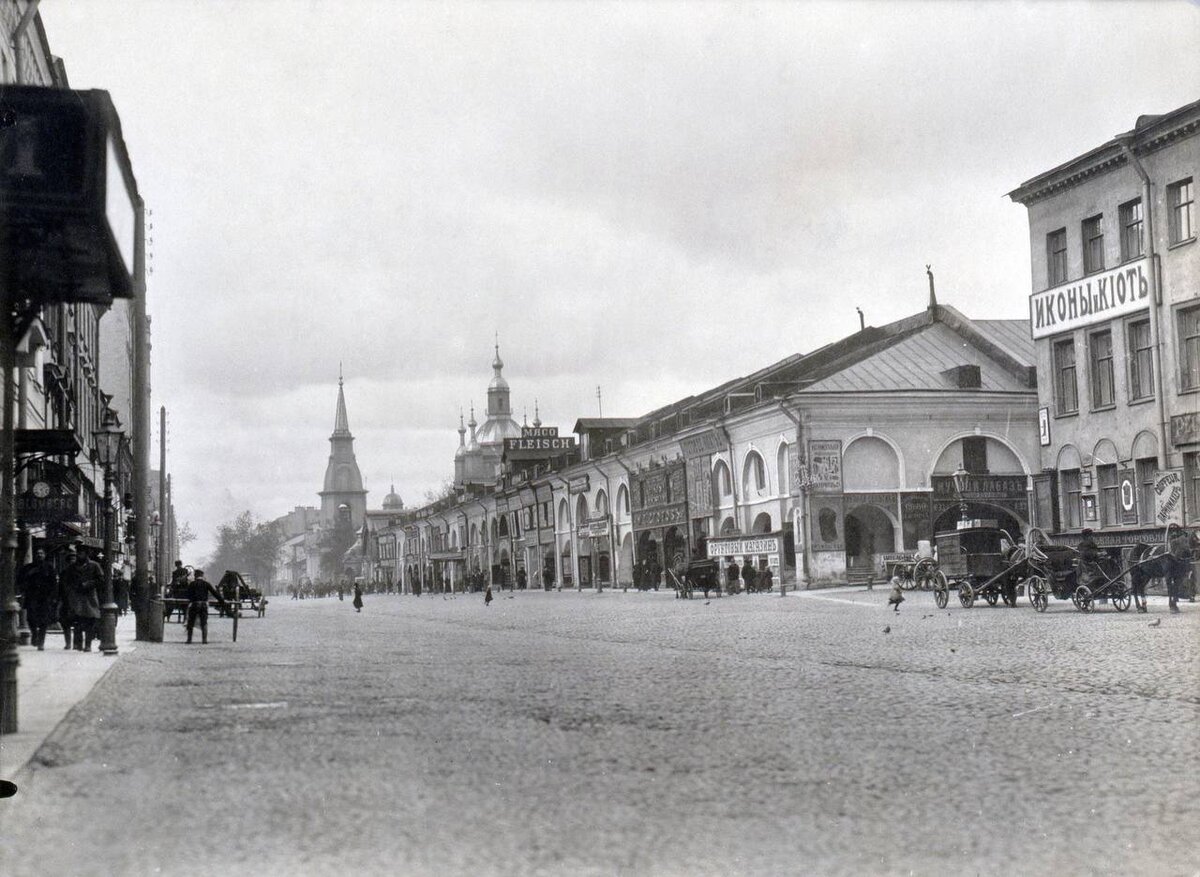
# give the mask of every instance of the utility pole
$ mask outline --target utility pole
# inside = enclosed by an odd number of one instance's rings
[[[598,407],[598,416],[603,418],[601,388],[598,384],[596,390],[596,395]]]
[[[161,584],[166,579],[169,561],[166,556],[168,552],[164,549],[167,543],[168,516],[166,503],[167,489],[166,458],[166,411],[165,406],[160,406],[160,472],[158,484],[159,490],[159,526],[156,550],[157,556],[156,581]]]
[[[144,641],[161,642],[163,638],[163,616],[159,581],[152,590],[149,573],[150,444],[151,440],[149,361],[149,322],[147,317],[146,248],[146,209],[143,201],[138,198],[135,216],[135,239],[133,280],[134,350],[133,387],[133,451],[134,459],[133,482],[135,501],[135,591],[138,595],[137,607],[142,610],[136,619],[136,639]]]

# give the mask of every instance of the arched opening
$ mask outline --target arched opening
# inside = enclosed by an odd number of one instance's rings
[[[894,551],[895,539],[895,527],[892,521],[882,509],[872,505],[860,505],[847,513],[845,520],[845,539],[848,574],[873,575],[877,569],[877,555]]]
[[[509,535],[509,529],[507,515],[503,515],[498,520],[498,534],[501,539],[507,538]]]
[[[725,535],[735,533],[737,529],[733,517],[727,516],[722,522],[719,531],[721,535]]]
[[[621,541],[618,559],[618,582],[623,588],[633,584],[633,538],[631,533],[626,533]]]
[[[663,542],[663,564],[666,569],[674,569],[680,565],[684,565],[689,561],[686,535],[676,527],[672,526],[665,531]]]
[[[753,450],[748,453],[744,464],[743,477],[743,489],[746,497],[758,496],[767,491],[767,481],[765,464],[761,455]]]
[[[577,499],[576,504],[576,512],[575,521],[577,526],[581,526],[589,520],[589,509],[586,495],[580,494]]]
[[[730,469],[723,460],[717,460],[713,468],[713,491],[715,496],[721,501],[731,499],[733,491]]]
[[[1007,531],[1014,538],[1014,543],[1019,540],[1026,530],[1027,522],[1022,521],[1009,511],[1001,507],[983,502],[967,501],[967,515],[969,519],[976,519],[994,521],[999,528]],[[955,530],[962,512],[957,505],[945,510],[935,518],[933,528],[935,534]],[[846,532],[849,533],[849,525]]]
[[[569,512],[567,502],[564,498],[559,504],[558,519],[558,528],[559,532],[570,532],[570,527]]]
[[[757,515],[754,520],[751,529],[751,534],[759,534],[772,532],[772,523],[771,514],[764,512]]]
[[[782,495],[786,495],[790,493],[791,481],[791,475],[789,459],[789,445],[786,443],[780,443],[777,453],[778,494]]]
[[[573,584],[572,556],[571,541],[569,537],[563,539],[560,548],[560,576],[559,580],[562,587],[571,587]]]
[[[657,589],[662,569],[662,560],[659,548],[659,544],[652,531],[646,531],[640,535],[637,545],[637,554],[634,571],[634,578],[635,586],[642,590],[652,588]]]
[[[609,514],[608,496],[604,490],[600,490],[597,494],[595,504],[595,512],[598,517],[605,516]]]
[[[629,494],[627,486],[623,484],[619,488],[618,492],[617,507],[618,518],[623,521],[629,519],[630,513]]]

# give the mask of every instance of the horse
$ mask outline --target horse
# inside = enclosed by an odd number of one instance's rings
[[[1200,547],[1200,539],[1195,532],[1189,534],[1182,531],[1168,542],[1170,549],[1160,554],[1150,554],[1154,549],[1144,541],[1136,543],[1131,554],[1132,565],[1130,571],[1133,596],[1139,612],[1147,612],[1145,588],[1150,581],[1157,578],[1165,578],[1170,608],[1176,612],[1182,584],[1191,572],[1191,561]]]

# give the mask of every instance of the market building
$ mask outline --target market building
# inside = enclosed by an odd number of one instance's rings
[[[1032,285],[1029,307],[1039,378],[1040,472],[1034,479],[1036,524],[1069,540],[1085,528],[1095,529],[1098,543],[1111,547],[1161,540],[1166,523],[1200,524],[1200,248],[1196,244],[1195,176],[1200,164],[1200,100],[1164,114],[1139,116],[1133,129],[1022,184],[1009,197],[1028,208]]]

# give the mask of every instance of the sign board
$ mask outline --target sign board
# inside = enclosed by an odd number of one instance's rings
[[[1200,413],[1187,413],[1173,416],[1170,421],[1170,433],[1172,444],[1176,446],[1200,442]]]
[[[810,490],[814,493],[841,493],[843,488],[842,475],[841,440],[809,440],[808,445],[808,477]]]
[[[608,537],[610,528],[608,517],[601,517],[592,519],[580,525],[578,529],[578,536],[585,538],[597,538]]]
[[[680,438],[679,443],[684,457],[691,457],[714,454],[719,452],[723,449],[723,445],[718,434],[715,430],[710,429],[698,434]]]
[[[1131,469],[1123,469],[1118,472],[1118,496],[1121,512],[1121,523],[1127,525],[1138,523],[1138,513],[1136,500],[1137,486],[1135,471]]]
[[[558,427],[535,427],[523,426],[521,428],[522,438],[554,438],[558,437]]]
[[[508,460],[521,460],[544,459],[572,453],[576,451],[576,441],[574,437],[524,437],[504,439],[504,457]]]
[[[632,511],[632,523],[634,531],[639,530],[683,525],[687,523],[686,503],[675,504],[648,509],[640,509]]]
[[[714,510],[712,483],[712,456],[707,454],[702,456],[688,457],[686,461],[688,494],[688,500],[693,517],[710,516]]]
[[[787,457],[790,476],[789,490],[792,495],[798,496],[803,488],[807,488],[807,474],[804,461],[801,456],[799,442],[791,442],[788,446]]]
[[[900,503],[903,530],[904,548],[916,551],[918,541],[933,538],[931,495],[925,492],[901,493]]]
[[[1133,263],[1125,263],[1118,267],[1032,295],[1030,299],[1030,316],[1032,339],[1037,339],[1133,313],[1149,307],[1149,293],[1148,262],[1144,257]]]
[[[811,550],[816,551],[844,551],[844,517],[842,496],[813,496],[810,506],[810,528]]]
[[[1049,411],[1049,407],[1041,407],[1038,412],[1039,432],[1039,440],[1040,446],[1045,447],[1051,445],[1051,431]]]
[[[33,86],[0,85],[0,114],[6,121],[0,128],[0,234],[6,254],[2,281],[31,292],[37,302],[86,302],[108,305],[114,297],[132,298],[136,229],[141,205],[117,114],[107,92],[96,90],[77,91]]]
[[[587,492],[590,486],[590,475],[586,474],[571,476],[568,480],[568,493],[572,495]]]
[[[760,535],[758,536],[745,536],[732,538],[726,537],[715,537],[708,540],[706,546],[707,557],[712,558],[731,556],[774,554],[779,554],[782,550],[782,539],[780,535]]]
[[[1183,524],[1183,473],[1181,469],[1169,469],[1156,472],[1153,485],[1155,500],[1155,521],[1158,526],[1165,526],[1170,523]]]

